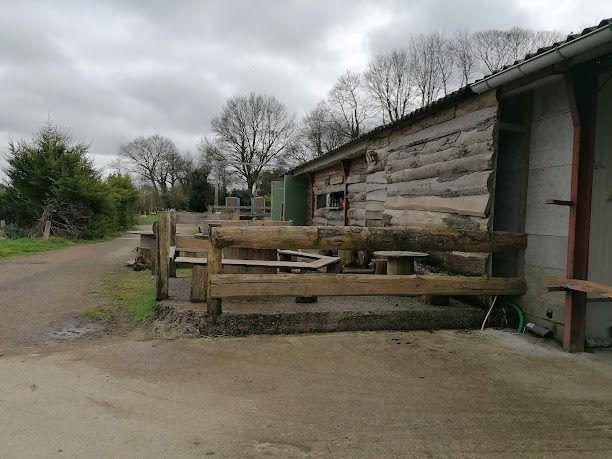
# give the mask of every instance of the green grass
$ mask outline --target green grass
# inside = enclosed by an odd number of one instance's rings
[[[157,215],[138,215],[136,218],[135,224],[138,225],[152,225],[157,219]]]
[[[137,325],[152,318],[155,307],[155,290],[154,279],[148,271],[137,272],[128,270],[109,275],[103,279],[102,288],[97,294],[109,300],[109,304],[105,306],[100,306],[82,313],[83,317],[93,321],[111,323],[126,319],[134,325]]]
[[[63,238],[55,237],[51,237],[47,242],[39,239],[29,238],[0,239],[0,259],[41,252],[68,246],[74,245],[76,242]]]

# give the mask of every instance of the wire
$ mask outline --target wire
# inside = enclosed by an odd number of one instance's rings
[[[497,296],[495,296],[489,309],[485,317],[481,327],[481,331],[483,331],[486,323],[493,308],[496,302],[497,298]]]

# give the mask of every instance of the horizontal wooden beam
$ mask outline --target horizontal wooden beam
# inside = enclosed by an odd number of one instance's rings
[[[425,276],[411,275],[384,275],[316,274],[282,274],[272,275],[250,274],[220,274],[209,277],[211,296],[215,298],[237,298],[265,296],[353,296],[388,295],[423,295],[428,294],[441,295],[521,295],[525,293],[525,281],[517,278],[498,278],[447,276],[429,275]]]
[[[550,291],[569,290],[597,294],[605,297],[612,298],[612,286],[597,283],[585,280],[576,279],[554,278],[547,278],[546,283],[547,289]]]
[[[459,251],[466,252],[492,252],[510,249],[523,249],[526,245],[526,235],[517,233],[472,231],[460,231],[448,229],[400,227],[378,228],[368,228],[353,226],[294,226],[292,227],[246,227],[242,228],[222,227],[212,229],[211,242],[219,247],[235,247],[269,249],[277,248],[290,249],[363,250],[367,251],[382,250],[404,250],[424,252]]]

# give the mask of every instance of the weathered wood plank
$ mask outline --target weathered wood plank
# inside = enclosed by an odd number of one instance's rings
[[[480,217],[485,217],[488,213],[489,193],[482,195],[451,197],[449,198],[437,196],[417,196],[407,197],[401,196],[391,197],[387,197],[384,204],[384,208],[388,210],[422,210],[436,212],[441,212]]]
[[[195,265],[192,269],[192,280],[190,296],[190,302],[207,302],[207,296],[208,271],[206,266],[199,265]]]
[[[176,251],[189,251],[193,252],[206,251],[209,249],[209,241],[205,239],[200,239],[193,236],[186,236],[176,235]]]
[[[386,171],[390,173],[406,169],[412,169],[432,164],[441,163],[450,160],[491,153],[494,151],[493,145],[491,140],[486,142],[474,143],[464,146],[454,144],[450,146],[444,146],[437,150],[429,154],[423,154],[416,152],[412,154],[404,153],[397,153],[403,157],[388,161]]]
[[[158,212],[158,216],[156,232],[156,268],[155,272],[156,286],[156,300],[160,301],[168,298],[169,284],[169,277],[170,263],[169,254],[171,235],[171,217],[170,212]]]
[[[440,251],[487,252],[511,249],[520,249],[526,247],[526,238],[524,234],[502,232],[462,231],[439,228],[416,228],[398,227],[388,228],[330,227],[308,226],[310,227],[279,227],[215,228],[212,232],[216,239],[211,241],[211,248],[216,244],[221,248],[231,246],[253,248],[325,249],[332,250],[344,249],[351,250],[387,250]]]
[[[210,294],[215,298],[239,298],[263,296],[352,296],[389,295],[424,295],[428,294],[447,295],[520,295],[525,293],[525,281],[517,278],[491,278],[481,277],[397,275],[379,276],[375,275],[327,274],[288,274],[266,275],[227,275],[212,275]]]
[[[486,194],[491,191],[494,177],[491,170],[487,170],[461,175],[452,180],[448,180],[438,177],[417,180],[413,180],[408,182],[398,182],[387,185],[387,197],[402,196],[436,196],[451,197],[458,196]]]
[[[497,105],[492,107],[488,107],[468,113],[460,117],[454,118],[445,122],[434,125],[422,130],[403,137],[399,137],[390,143],[390,149],[423,143],[455,133],[471,129],[475,126],[491,124],[495,122],[497,118]]]
[[[485,154],[465,157],[466,158],[459,158],[415,168],[402,170],[388,174],[388,179],[390,183],[405,182],[413,180],[444,176],[450,176],[457,174],[481,171],[493,168],[493,152]]]
[[[241,228],[226,227],[228,228],[218,227],[220,228],[211,228],[209,240],[211,245],[207,255],[208,282],[207,291],[207,312],[213,316],[214,321],[218,315],[222,313],[222,303],[220,299],[216,299],[211,296],[211,279],[222,272],[222,249],[216,238],[216,234],[220,230],[243,229]],[[275,227],[259,227],[256,229],[271,228],[277,228]]]
[[[546,281],[546,285],[550,290],[563,289],[600,295],[608,298],[612,298],[612,286],[601,284],[586,280],[576,279],[554,278],[548,278]]]
[[[460,230],[487,231],[489,227],[489,218],[483,218],[459,215],[441,212],[435,212],[420,210],[396,210],[386,209],[383,215],[383,219],[387,225],[403,227],[401,226],[425,228],[441,227]]]

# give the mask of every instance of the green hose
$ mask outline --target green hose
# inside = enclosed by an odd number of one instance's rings
[[[517,333],[522,333],[524,329],[525,318],[522,309],[517,305],[512,303],[506,302],[506,304],[513,307],[517,313],[517,314],[519,318],[519,324],[517,329]]]

